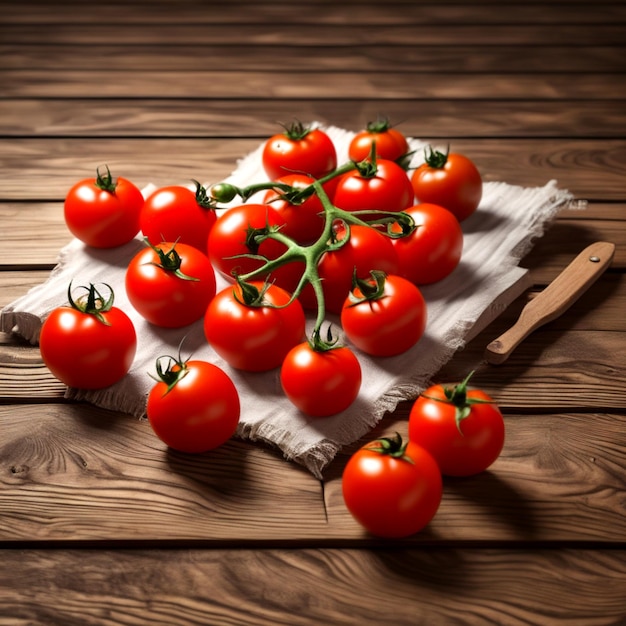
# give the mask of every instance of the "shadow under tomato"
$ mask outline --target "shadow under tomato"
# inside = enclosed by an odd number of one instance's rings
[[[497,473],[490,470],[468,477],[444,477],[444,490],[454,494],[458,499],[470,501],[481,508],[486,510],[489,516],[502,522],[514,532],[513,540],[531,540],[537,538],[537,523],[535,519],[532,504],[521,491],[500,477]]]

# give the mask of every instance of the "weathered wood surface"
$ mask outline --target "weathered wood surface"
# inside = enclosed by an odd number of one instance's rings
[[[12,335],[0,333],[0,605],[0,624],[371,624],[613,625],[626,622],[626,410],[626,88],[626,9],[623,3],[556,0],[546,3],[454,0],[425,3],[316,0],[305,8],[287,1],[221,3],[148,1],[85,3],[0,0],[0,233],[0,308],[45,280],[69,234],[63,222],[63,198],[71,185],[107,162],[140,185],[217,181],[231,173],[238,160],[295,117],[355,130],[383,113],[409,135],[471,155],[487,180],[534,187],[555,180],[576,197],[524,259],[534,285],[436,374],[437,382],[457,381],[476,368],[473,382],[495,396],[504,413],[508,432],[504,452],[488,472],[470,479],[445,480],[443,504],[429,528],[397,543],[370,538],[350,517],[341,497],[341,469],[360,441],[341,452],[320,481],[267,446],[234,439],[213,453],[192,457],[166,451],[143,420],[64,400],[64,388],[44,367],[37,348]],[[563,316],[534,332],[501,367],[486,365],[484,347],[514,322],[524,304],[548,284],[583,247],[599,239],[617,244],[612,267]],[[371,436],[407,431],[408,402],[383,419]]]

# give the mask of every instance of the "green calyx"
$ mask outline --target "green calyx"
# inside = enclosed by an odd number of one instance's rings
[[[371,279],[362,279],[357,276],[356,267],[353,276],[353,290],[349,293],[350,306],[355,306],[364,302],[373,302],[381,299],[385,296],[384,292],[387,277],[386,273],[380,270],[374,270],[370,271]],[[360,297],[354,294],[356,287],[361,293]]]
[[[451,404],[455,407],[455,419],[458,431],[462,434],[461,426],[461,422],[470,415],[473,405],[480,404],[494,404],[494,400],[487,400],[479,398],[470,398],[467,394],[467,386],[470,379],[475,371],[471,371],[462,382],[452,387],[443,387],[445,399],[435,397],[425,394],[420,394],[425,398],[436,401]]]
[[[432,146],[429,146],[425,151],[425,161],[428,166],[435,169],[440,169],[444,167],[447,162],[449,153],[449,146],[448,144],[445,154],[439,151],[433,150]]]
[[[367,449],[378,453],[382,455],[388,456],[408,462],[412,464],[415,462],[406,453],[406,449],[408,445],[408,442],[403,442],[400,433],[396,432],[394,437],[382,437],[367,445]]]
[[[242,188],[237,188],[227,183],[219,183],[211,187],[211,196],[221,201],[234,198],[233,193],[241,198],[243,202],[259,191],[271,189],[285,195],[291,203],[295,204],[307,198],[313,194],[317,195],[322,205],[325,223],[323,231],[317,240],[306,245],[300,244],[281,232],[280,227],[267,224],[260,228],[249,228],[246,233],[246,243],[249,253],[235,256],[230,258],[246,257],[260,261],[259,267],[242,275],[234,274],[234,278],[241,284],[266,277],[283,265],[296,261],[304,265],[303,273],[288,302],[283,306],[287,306],[298,298],[307,283],[311,285],[317,302],[317,315],[309,343],[314,350],[322,351],[339,347],[338,340],[327,333],[326,339],[322,338],[321,328],[325,320],[326,311],[322,283],[318,270],[318,264],[324,254],[335,251],[349,242],[351,225],[371,227],[382,225],[387,227],[380,232],[391,238],[404,237],[415,230],[416,225],[412,217],[406,212],[374,211],[346,211],[335,206],[326,193],[323,185],[337,177],[359,168],[357,163],[349,161],[334,171],[303,188],[297,188],[273,181],[258,183]],[[273,239],[285,245],[285,251],[276,259],[268,259],[258,254],[259,246],[266,239]],[[258,303],[254,294],[247,295],[240,296],[248,306],[274,306]],[[335,233],[335,228],[339,223],[344,227],[344,235],[339,239]]]
[[[95,184],[98,188],[104,191],[114,194],[117,186],[117,182],[112,176],[108,166],[105,165],[106,170],[106,174],[102,174],[100,171],[100,165],[97,169],[97,174]]]
[[[190,356],[184,361],[181,356],[181,348],[185,338],[184,337],[179,346],[178,356],[174,357],[169,355],[164,355],[157,358],[155,365],[157,375],[148,374],[157,382],[162,382],[168,387],[163,395],[167,395],[176,385],[181,380],[187,375],[189,371],[187,365]],[[164,368],[163,363],[167,358],[167,362]]]
[[[109,297],[105,298],[96,288],[91,282],[88,287],[82,285],[80,288],[86,290],[87,293],[76,299],[72,298],[72,283],[70,282],[67,293],[68,302],[72,308],[86,314],[94,316],[98,321],[107,326],[111,324],[104,318],[103,314],[111,310],[114,300],[114,293],[112,287],[106,283],[102,283],[110,292]]]
[[[176,242],[172,244],[172,247],[168,250],[164,250],[159,247],[152,245],[146,236],[143,241],[158,255],[159,259],[158,263],[151,262],[151,264],[175,275],[182,280],[195,281],[199,281],[199,279],[185,274],[181,271],[182,260],[175,248]]]
[[[285,135],[291,140],[297,141],[303,139],[306,135],[310,133],[312,129],[309,127],[305,127],[300,120],[294,120],[290,126],[282,125],[285,131]]]
[[[383,133],[389,130],[391,126],[389,119],[385,116],[383,117],[379,116],[376,121],[371,121],[367,123],[366,128],[367,132],[374,134],[378,134]]]
[[[206,188],[202,184],[197,181],[192,179],[192,181],[196,187],[195,195],[195,199],[198,205],[202,208],[212,210],[216,209],[216,200],[213,196],[208,194]]]

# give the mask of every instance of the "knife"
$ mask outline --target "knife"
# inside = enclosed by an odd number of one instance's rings
[[[487,346],[484,355],[486,362],[496,365],[504,363],[513,351],[528,335],[541,326],[555,319],[565,311],[601,276],[611,263],[615,250],[615,244],[601,241],[587,246],[548,286],[524,307],[514,325]]]

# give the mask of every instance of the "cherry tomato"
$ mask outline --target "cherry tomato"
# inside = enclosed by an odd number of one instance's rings
[[[380,357],[393,356],[404,352],[417,343],[424,333],[427,318],[426,303],[418,287],[404,278],[393,275],[386,276],[383,272],[372,272],[372,279],[360,280],[344,303],[341,313],[341,324],[346,336],[352,344],[367,354]]]
[[[375,144],[376,156],[379,158],[397,162],[401,167],[409,152],[409,146],[405,135],[391,126],[387,117],[367,124],[366,128],[355,135],[350,142],[348,148],[348,154],[350,159],[358,162],[366,159],[371,156],[372,144]]]
[[[305,127],[299,122],[294,122],[285,132],[277,134],[268,139],[264,145],[262,152],[262,164],[265,171],[270,180],[275,180],[286,175],[296,173],[305,174],[317,179],[322,177],[336,169],[337,165],[337,156],[335,147],[329,136],[322,129]]]
[[[352,516],[371,534],[386,538],[400,538],[409,536],[421,530],[433,519],[439,508],[443,493],[442,477],[436,462],[428,451],[413,443],[403,444],[400,434],[392,438],[382,438],[365,445],[350,457],[342,476],[342,491],[345,504]]]
[[[258,242],[256,237],[265,234],[271,229],[282,229],[285,224],[284,218],[270,206],[265,204],[244,204],[229,208],[218,218],[208,237],[208,254],[214,267],[223,277],[232,282],[234,281],[233,272],[242,275],[261,268],[264,264],[263,260],[245,257],[239,255],[259,255],[268,259],[276,259],[287,250],[287,246],[283,243],[267,237]],[[303,263],[291,262],[276,269],[272,274],[272,279],[278,285],[291,292],[298,283],[304,269]],[[268,277],[265,272],[253,278],[262,279]]]
[[[109,286],[105,285],[111,292],[108,298],[103,297],[93,284],[88,287],[82,287],[87,293],[75,300],[72,296],[71,283],[68,289],[69,306],[63,306],[53,309],[42,325],[39,340],[40,350],[43,361],[53,375],[67,386],[82,389],[98,389],[110,386],[123,378],[128,371],[136,355],[137,339],[135,329],[129,317],[120,309],[114,306],[114,292]]]
[[[166,445],[175,450],[187,453],[202,453],[216,448],[226,442],[235,433],[240,417],[240,399],[234,383],[224,371],[215,365],[204,361],[196,360],[181,361],[172,357],[161,357],[157,362],[157,371],[159,380],[149,393],[146,406],[146,414],[153,431]],[[168,366],[164,369],[161,364],[163,358],[169,358]]]
[[[129,262],[125,277],[125,284],[127,296],[131,304],[143,318],[156,326],[170,328],[178,328],[186,326],[202,318],[209,303],[216,293],[216,280],[214,270],[208,257],[193,246],[181,243],[163,242],[154,246],[150,245],[136,254]]]
[[[325,223],[323,206],[318,196],[314,193],[302,202],[291,202],[289,196],[278,190],[267,190],[264,199],[264,203],[269,204],[284,220],[285,224],[280,232],[301,244],[306,244],[317,240],[322,234]],[[294,174],[278,178],[277,182],[287,184],[298,190],[304,189],[313,182],[313,178],[300,174]]]
[[[147,197],[143,208],[140,214],[140,227],[143,235],[148,239],[151,244],[156,245],[164,241],[178,242],[193,246],[206,253],[206,244],[209,232],[217,218],[213,204],[204,187],[196,182],[196,192],[182,186],[169,186],[158,189]]]
[[[406,236],[390,239],[398,256],[399,264],[399,274],[417,285],[425,285],[437,282],[448,276],[460,264],[464,238],[462,229],[458,221],[450,211],[438,205],[422,203],[405,210],[414,220],[416,227],[412,233]],[[401,232],[400,226],[393,225],[391,231]]]
[[[459,221],[463,221],[476,211],[482,197],[482,178],[476,166],[470,159],[463,155],[455,153],[442,153],[431,149],[424,163],[415,170],[411,177],[411,181],[417,201],[441,205],[453,213]]]
[[[372,270],[379,270],[389,274],[399,274],[399,261],[391,239],[374,228],[353,224],[349,228],[349,240],[339,248],[330,250],[323,255],[318,264],[318,271],[323,291],[326,309],[333,313],[340,314],[345,300],[351,290],[354,273],[360,278],[367,278]],[[300,300],[306,309],[317,309],[317,301],[311,284],[306,284],[300,295]],[[348,234],[345,226],[340,224],[335,228],[337,241],[342,241]]]
[[[295,347],[285,356],[280,373],[281,385],[286,396],[300,411],[312,417],[327,417],[338,413],[346,409],[356,400],[361,386],[362,374],[359,362],[352,350],[345,346],[334,347],[329,349],[316,349],[306,340]]]
[[[229,286],[218,293],[207,308],[204,320],[204,330],[207,341],[220,356],[232,367],[247,371],[266,371],[280,366],[288,351],[303,339],[305,332],[305,317],[301,304],[296,300],[289,302],[291,297],[289,293],[276,285],[254,281],[248,284]]]
[[[333,202],[337,207],[351,212],[368,210],[398,212],[406,209],[414,204],[414,191],[406,171],[394,161],[383,159],[377,159],[375,165],[371,163],[361,169],[356,169],[345,174],[339,178],[332,198]],[[368,220],[369,216],[366,214],[361,217]]]
[[[139,218],[144,202],[143,196],[138,188],[127,179],[120,177],[114,179],[107,166],[107,174],[103,176],[98,169],[96,179],[85,179],[75,184],[67,193],[64,204],[64,217],[67,227],[74,236],[89,246],[99,248],[112,248],[128,243],[139,233]]]
[[[434,385],[425,390],[416,400],[411,410],[409,418],[409,436],[410,440],[426,448],[433,455],[440,467],[442,474],[452,476],[469,476],[484,471],[497,459],[503,447],[505,438],[505,426],[501,412],[491,397],[480,389],[466,389],[471,373],[463,382],[453,387]]]

